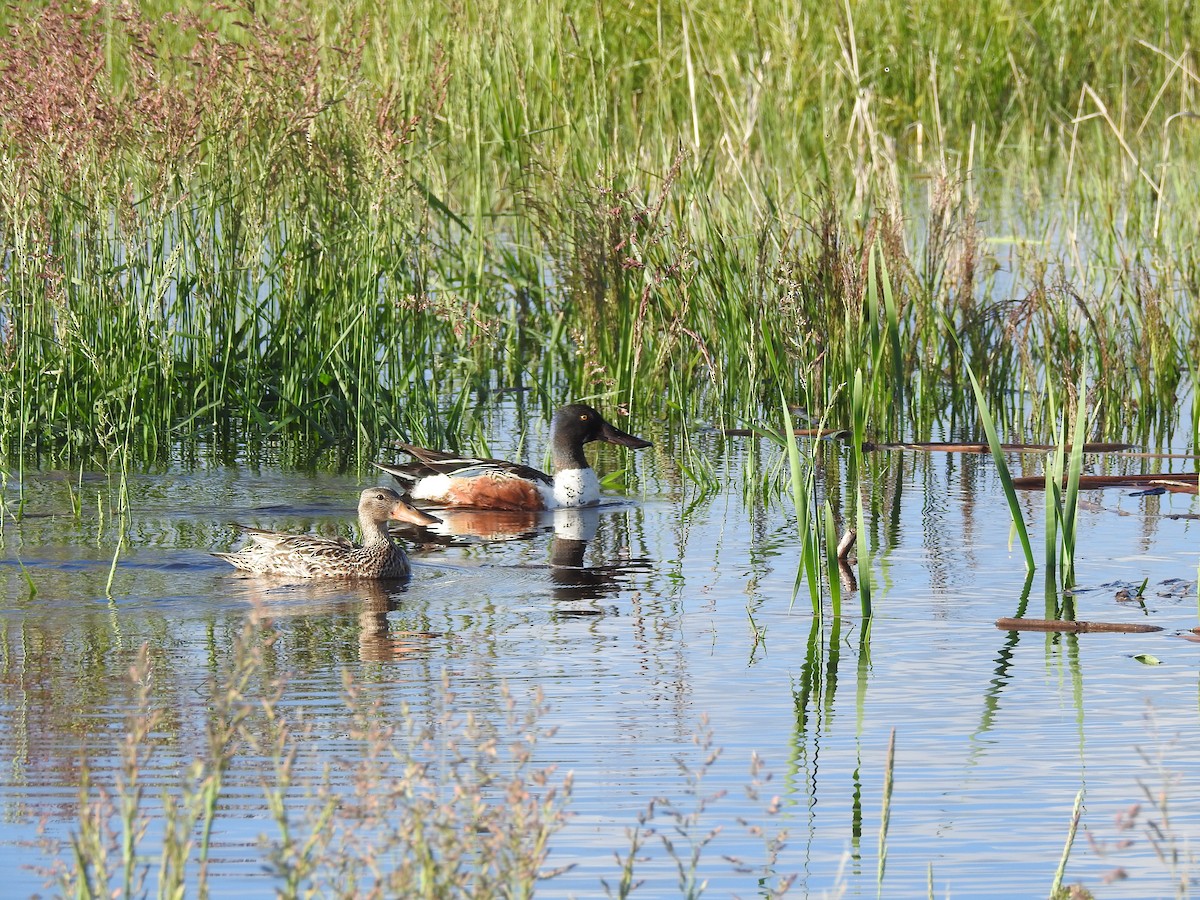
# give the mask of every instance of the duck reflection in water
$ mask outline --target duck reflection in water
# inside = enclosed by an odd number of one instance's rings
[[[547,529],[547,514],[534,511],[481,510],[464,508],[440,510],[441,522],[431,525],[397,522],[390,524],[393,534],[423,548],[432,548],[450,546],[468,546],[475,544],[529,539]]]
[[[616,609],[605,609],[598,603],[604,598],[616,593],[627,585],[634,573],[651,570],[652,562],[646,559],[614,556],[611,561],[591,566],[584,564],[588,548],[596,537],[600,522],[600,510],[596,508],[564,509],[554,511],[554,535],[551,541],[549,563],[554,599],[565,604],[556,608],[556,613],[565,616],[601,615]]]
[[[365,662],[394,662],[421,656],[430,652],[432,641],[445,636],[439,632],[404,630],[393,630],[388,614],[399,608],[400,592],[383,590],[378,584],[365,589],[359,616],[360,631],[359,640],[359,659]]]
[[[549,570],[553,599],[564,603],[554,611],[563,616],[594,616],[617,610],[600,606],[598,602],[627,586],[634,574],[652,570],[652,560],[630,557],[621,551],[604,548],[612,560],[596,565],[586,565],[588,547],[597,548],[596,540],[602,522],[611,525],[620,520],[619,507],[599,505],[590,507],[564,508],[551,511],[505,511],[462,509],[438,509],[443,522],[427,526],[393,524],[393,529],[416,547],[477,545],[483,543],[531,540],[548,531],[552,532],[549,548]]]
[[[363,662],[395,662],[427,655],[432,651],[432,642],[445,636],[441,633],[422,630],[396,629],[389,614],[401,608],[402,599],[409,587],[404,584],[370,581],[334,583],[325,582],[281,584],[270,578],[248,578],[241,582],[246,591],[245,599],[253,605],[255,619],[260,622],[306,617],[334,619],[356,613],[358,622],[358,659]]]

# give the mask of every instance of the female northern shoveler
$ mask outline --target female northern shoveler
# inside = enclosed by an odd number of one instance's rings
[[[571,404],[558,410],[552,421],[551,436],[554,477],[531,467],[495,459],[468,458],[403,444],[397,446],[416,458],[417,462],[401,465],[375,464],[402,482],[413,499],[427,501],[440,506],[500,510],[537,510],[596,505],[599,500],[599,479],[587,460],[583,450],[585,443],[599,440],[636,449],[652,446],[650,442],[621,431],[605,421],[595,409],[582,404]]]
[[[439,519],[411,506],[393,489],[376,487],[362,491],[358,507],[359,521],[363,542],[361,546],[344,539],[334,539],[308,535],[293,535],[238,526],[252,541],[241,550],[233,553],[213,553],[240,569],[257,573],[309,578],[384,579],[404,578],[410,574],[408,558],[388,533],[387,522],[393,519],[424,525],[438,523]]]

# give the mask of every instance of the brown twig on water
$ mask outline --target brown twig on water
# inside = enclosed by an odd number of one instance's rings
[[[1163,627],[1138,623],[1123,623],[1093,622],[1074,620],[1057,620],[1014,618],[1000,618],[995,623],[996,627],[1005,630],[1029,630],[1034,631],[1079,633],[1087,632],[1130,633],[1146,633],[1162,631]]]

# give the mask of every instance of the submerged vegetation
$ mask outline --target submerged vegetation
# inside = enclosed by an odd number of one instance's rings
[[[0,12],[0,254],[1,453],[10,461],[103,462],[115,452],[146,463],[205,446],[220,455],[278,447],[295,464],[332,449],[337,465],[354,465],[396,436],[453,447],[470,423],[472,404],[491,390],[528,390],[543,409],[567,395],[606,395],[641,416],[728,421],[773,419],[779,392],[810,399],[835,427],[849,427],[854,374],[869,365],[862,413],[873,436],[976,431],[971,394],[961,356],[978,372],[1005,433],[1042,438],[1053,431],[1048,381],[1064,396],[1088,370],[1098,433],[1158,442],[1177,425],[1177,397],[1195,389],[1200,342],[1195,204],[1186,173],[1197,161],[1195,9],[1006,1],[976,15],[939,2],[897,15],[888,4],[842,4],[825,11],[779,4],[616,6],[475,3],[324,6],[295,1],[163,11],[158,4],[18,5]],[[875,353],[866,271],[874,247],[892,273],[898,301],[895,342]]]

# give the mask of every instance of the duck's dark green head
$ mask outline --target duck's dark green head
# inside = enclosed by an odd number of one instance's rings
[[[597,410],[584,404],[571,404],[558,409],[552,421],[552,444],[556,470],[589,467],[582,450],[585,444],[594,441],[603,441],[636,449],[640,449],[652,446],[651,442],[620,430],[606,421]]]

